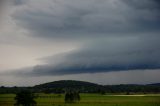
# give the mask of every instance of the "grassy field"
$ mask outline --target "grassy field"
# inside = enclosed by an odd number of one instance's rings
[[[81,101],[77,103],[67,104],[64,103],[64,95],[52,94],[37,94],[40,96],[36,99],[37,103],[37,106],[160,106],[160,95],[109,95],[91,94],[81,94]],[[14,102],[15,102],[14,99],[15,95],[13,94],[0,94],[0,106],[13,106]]]

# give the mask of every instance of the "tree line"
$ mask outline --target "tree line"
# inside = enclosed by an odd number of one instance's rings
[[[23,90],[29,90],[36,93],[54,93],[56,94],[65,93],[67,89],[74,89],[80,92],[81,93],[102,93],[103,95],[104,91],[106,93],[120,93],[129,92],[140,93],[138,92],[145,93],[160,93],[160,84],[156,83],[158,84],[141,85],[125,84],[127,85],[100,85],[88,82],[81,81],[67,80],[62,80],[60,81],[56,81],[43,84],[38,85],[31,87],[7,87],[1,86],[0,89],[0,93],[15,93],[19,92]]]

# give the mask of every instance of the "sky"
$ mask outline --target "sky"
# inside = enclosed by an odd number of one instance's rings
[[[160,69],[160,1],[158,0],[0,0],[0,86],[32,86],[43,83],[60,80],[75,80],[88,81],[104,85],[123,84],[140,84],[159,83]]]

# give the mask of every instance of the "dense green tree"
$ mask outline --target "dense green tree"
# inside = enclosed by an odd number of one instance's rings
[[[67,91],[65,95],[65,102],[68,103],[72,103],[80,101],[80,97],[79,92],[73,91]]]
[[[16,101],[15,106],[21,106],[19,105],[26,106],[36,106],[36,101],[34,99],[36,96],[32,93],[29,91],[22,91],[18,93],[17,92],[15,99]]]

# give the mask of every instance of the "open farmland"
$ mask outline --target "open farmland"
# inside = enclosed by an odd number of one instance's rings
[[[67,105],[64,101],[64,95],[56,94],[37,94],[38,96],[38,98],[36,98],[37,104],[37,106],[160,106],[160,95],[109,95],[91,94],[81,94],[81,98],[80,102],[68,104]],[[14,100],[15,95],[13,94],[0,94],[0,106],[13,106],[15,101]]]

